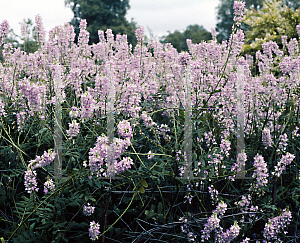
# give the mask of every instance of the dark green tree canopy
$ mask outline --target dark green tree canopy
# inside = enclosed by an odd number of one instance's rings
[[[168,35],[161,38],[161,42],[164,43],[170,43],[172,44],[174,48],[176,48],[178,52],[184,51],[188,51],[187,42],[186,44],[186,39],[191,39],[193,43],[200,43],[201,41],[205,41],[212,40],[212,38],[211,33],[206,30],[203,26],[195,25],[189,25],[183,33],[177,30],[172,33],[171,34],[169,30]]]
[[[89,44],[98,43],[99,41],[98,34],[98,30],[103,30],[104,32],[108,29],[112,29],[114,35],[119,34],[127,34],[128,42],[134,46],[137,42],[135,38],[136,23],[132,19],[129,23],[125,17],[127,11],[130,7],[129,4],[129,0],[65,0],[65,4],[70,7],[74,13],[74,17],[70,23],[74,26],[76,34],[75,43],[77,41],[79,30],[80,19],[86,19],[87,23],[87,30],[90,34]]]
[[[217,17],[218,22],[216,28],[217,34],[217,39],[220,44],[223,40],[228,40],[232,32],[232,28],[234,15],[233,4],[234,6],[234,1],[238,1],[236,0],[221,0],[221,2],[217,8],[216,9],[218,10]],[[258,10],[262,9],[263,5],[263,3],[269,1],[273,1],[271,0],[244,0],[246,9],[251,9]],[[300,1],[298,0],[283,0],[282,3],[281,8],[285,5],[288,7],[293,9],[293,11],[300,7]],[[240,27],[243,31],[247,31],[252,30],[250,26],[244,23],[242,23]]]
[[[218,22],[216,26],[217,35],[217,39],[220,44],[223,40],[228,40],[232,31],[232,26],[234,22],[233,20],[234,16],[234,11],[233,7],[234,3],[235,0],[221,0],[221,2],[216,9],[218,10],[217,17]],[[248,8],[253,7],[254,9],[258,9],[262,7],[263,3],[264,0],[244,0],[245,4],[245,8],[250,9]],[[241,29],[245,31],[250,29],[248,25],[242,23],[240,27]]]
[[[283,47],[281,36],[285,36],[287,37],[286,41],[289,42],[293,38],[298,39],[298,34],[296,28],[297,25],[300,24],[300,8],[293,11],[293,9],[288,7],[285,5],[281,8],[283,0],[272,0],[263,4],[263,8],[260,10],[246,10],[243,22],[251,26],[251,30],[245,32],[245,39],[244,44],[242,48],[241,55],[246,56],[247,54],[252,56],[255,64],[255,73],[259,72],[258,71],[258,66],[256,60],[256,55],[255,55],[258,50],[262,50],[262,44],[271,41],[276,42],[279,48],[286,54],[288,54],[287,49]],[[278,73],[280,69],[278,65],[279,59],[276,59],[275,65]]]

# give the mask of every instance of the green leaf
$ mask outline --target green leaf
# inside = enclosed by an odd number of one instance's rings
[[[163,215],[164,214],[160,214],[159,213],[158,218],[163,224],[166,224],[166,221]]]
[[[143,179],[142,178],[141,183],[143,186],[143,187],[147,188],[148,186],[147,182]]]
[[[35,225],[35,222],[31,224],[30,227],[31,231],[34,227]]]
[[[6,196],[1,196],[0,199],[0,205],[4,205],[7,198]]]
[[[153,217],[155,214],[154,212],[148,212],[146,215],[145,220],[149,220],[148,219]],[[146,213],[146,212],[145,211],[145,213]]]
[[[140,189],[139,189],[142,194],[145,193],[145,188],[142,186],[141,185]]]
[[[155,212],[153,211],[155,211],[155,207],[156,207],[153,203],[151,206],[151,211]]]
[[[209,174],[209,176],[210,178],[214,176],[215,170],[214,172],[214,168],[211,168],[211,170]]]
[[[196,161],[197,159],[197,155],[194,151],[193,157],[193,161]]]
[[[163,207],[162,202],[159,202],[158,207],[157,209],[159,214],[161,214],[163,210]]]
[[[30,239],[30,237],[28,233],[26,232],[23,233],[24,237],[26,237],[26,239]]]

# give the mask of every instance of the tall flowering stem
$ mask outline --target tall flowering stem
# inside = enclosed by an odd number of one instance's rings
[[[25,172],[25,190],[29,193],[31,193],[35,191],[37,192],[40,189],[37,186],[36,171],[28,170],[26,171]]]
[[[263,194],[264,194],[264,191],[262,191],[262,187],[263,188],[268,184],[268,180],[267,178],[269,177],[268,172],[267,165],[264,159],[261,155],[257,154],[254,159],[254,167],[256,167],[255,171],[253,174],[253,178],[257,179],[256,180],[256,182],[251,186],[250,190],[254,190],[253,189],[257,190]]]
[[[98,235],[100,234],[100,224],[95,222],[96,221],[92,221],[91,223],[90,221],[89,235],[91,240],[94,241],[97,239],[98,239]]]
[[[10,27],[8,22],[9,21],[5,20],[1,23],[0,28],[0,47],[3,44],[5,39],[9,32],[9,27]]]
[[[234,14],[235,16],[233,20],[236,21],[237,26],[240,26],[241,23],[240,23],[243,19],[245,4],[245,2],[241,1],[234,1],[234,4],[233,9],[235,10]]]
[[[282,158],[281,159],[275,167],[275,171],[273,173],[276,177],[280,177],[280,176],[282,173],[286,168],[286,166],[290,165],[293,160],[294,158],[295,160],[295,156],[292,154],[288,153],[287,155],[282,155]]]
[[[35,29],[35,33],[36,37],[37,45],[41,45],[43,42],[45,37],[45,33],[43,25],[41,16],[39,14],[35,16],[35,20],[36,24]]]

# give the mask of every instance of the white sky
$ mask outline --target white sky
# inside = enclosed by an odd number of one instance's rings
[[[197,24],[204,27],[207,31],[211,31],[211,28],[215,27],[217,22],[217,12],[216,8],[220,2],[220,0],[130,0],[130,8],[127,12],[126,18],[131,22],[131,17],[140,26],[144,26],[145,35],[150,36],[147,27],[149,27],[155,37],[167,35],[167,31],[175,32],[175,30],[184,31],[188,25]],[[48,40],[48,31],[58,25],[62,25],[66,22],[72,21],[73,13],[70,8],[64,7],[64,0],[0,0],[0,24],[5,19],[9,22],[10,28],[12,28],[17,35],[20,35],[20,23],[24,20],[30,18],[35,24],[35,15],[40,14],[42,18],[43,23],[46,33],[46,40]]]

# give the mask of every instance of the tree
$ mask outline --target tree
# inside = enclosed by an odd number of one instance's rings
[[[221,0],[221,2],[216,9],[218,10],[217,19],[219,21],[216,26],[217,35],[217,39],[219,43],[223,43],[221,42],[229,39],[230,35],[232,32],[232,27],[234,23],[233,19],[234,17],[234,11],[233,7],[234,3],[235,0]],[[258,9],[262,7],[262,4],[264,0],[244,0],[245,4],[245,8],[248,8],[253,7],[254,9]],[[240,27],[241,29],[245,31],[250,29],[249,26],[242,23]]]
[[[300,8],[293,12],[293,9],[288,7],[285,4],[282,8],[282,0],[274,0],[272,1],[268,1],[263,5],[263,9],[258,11],[253,9],[245,11],[244,21],[243,22],[252,27],[251,30],[245,32],[246,36],[245,40],[245,44],[243,47],[243,51],[246,52],[250,50],[255,51],[261,49],[261,44],[270,40],[275,42],[282,47],[281,36],[286,35],[288,40],[292,38],[298,38],[298,34],[296,30],[296,25],[300,24]]]
[[[4,44],[6,44],[10,43],[16,48],[20,47],[21,50],[26,52],[27,54],[29,53],[33,53],[38,50],[39,46],[37,44],[35,40],[35,35],[34,33],[35,27],[33,27],[33,23],[31,19],[28,18],[26,21],[25,18],[21,24],[24,24],[26,27],[25,36],[20,36],[14,33],[13,29],[10,29],[7,37],[4,42]],[[3,46],[0,46],[0,62],[4,61],[2,54]],[[18,38],[24,41],[22,45],[18,40]]]
[[[127,34],[127,38],[128,42],[134,46],[138,43],[135,37],[135,32],[137,25],[132,18],[131,22],[128,22],[125,17],[127,11],[130,7],[129,4],[129,0],[65,0],[65,5],[71,7],[74,13],[74,17],[70,23],[74,26],[76,35],[75,42],[78,40],[80,19],[86,19],[87,23],[87,31],[90,33],[89,44],[99,43],[98,30],[103,30],[104,32],[108,29],[111,29],[113,31],[114,35],[119,34]]]
[[[186,39],[191,39],[193,43],[201,43],[201,41],[205,41],[212,40],[212,38],[211,33],[206,30],[203,26],[195,25],[189,25],[183,33],[182,33],[177,30],[176,30],[172,33],[171,34],[168,30],[169,35],[161,37],[161,42],[164,43],[170,43],[172,44],[174,48],[176,48],[178,52],[184,51],[188,51],[188,47],[186,43]]]
[[[266,1],[263,5],[263,9],[258,11],[253,9],[244,11],[246,12],[243,22],[251,26],[251,30],[245,32],[245,44],[243,45],[241,54],[244,56],[247,54],[253,56],[254,62],[256,62],[256,58],[255,54],[258,50],[262,50],[262,44],[269,41],[273,41],[276,42],[282,51],[283,47],[281,36],[286,35],[288,41],[293,38],[298,39],[298,34],[296,28],[297,25],[300,24],[300,8],[295,11],[291,8],[288,7],[284,4],[282,7],[282,0],[274,0],[272,1]],[[257,65],[255,65],[255,72],[259,71],[258,70]]]
[[[27,53],[33,53],[38,50],[38,46],[35,40],[35,36],[34,33],[35,27],[33,27],[33,23],[31,19],[27,19],[27,20],[24,19],[22,24],[25,24],[26,28],[26,29],[24,34],[26,35],[21,38],[24,42],[21,46],[21,44],[19,45],[22,51],[24,51]]]
[[[234,2],[238,0],[221,0],[221,1],[220,5],[216,8],[218,10],[217,19],[220,21],[217,23],[216,30],[218,34],[217,37],[218,42],[220,43],[225,40],[228,40],[232,31],[233,20],[234,16],[234,12],[233,8]],[[255,10],[259,10],[263,7],[263,3],[271,0],[244,0],[246,9],[250,9],[251,7]],[[281,6],[283,8],[284,4],[288,7],[293,9],[293,11],[300,7],[300,1],[298,0],[283,0]],[[248,24],[242,23],[242,25],[240,26],[243,31],[246,31],[251,29]]]
[[[0,45],[0,62],[3,63],[4,59],[2,53],[4,43],[5,44],[10,43],[14,46],[12,47],[17,47],[18,43],[19,44],[15,37],[16,37],[16,35],[13,30],[14,29],[9,29],[8,35],[7,36],[4,41],[3,45]]]
[[[295,11],[300,8],[300,1],[298,0],[283,0],[282,3],[281,7],[282,6],[285,5],[290,8],[292,8],[293,11]]]

